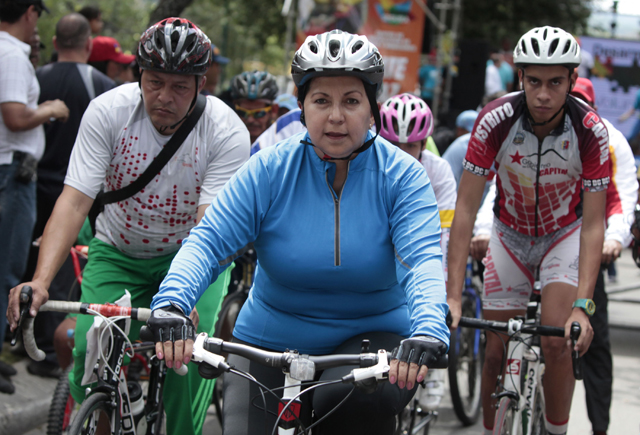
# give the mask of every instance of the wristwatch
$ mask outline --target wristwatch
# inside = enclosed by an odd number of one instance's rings
[[[595,313],[596,307],[595,302],[591,299],[578,299],[573,303],[572,308],[573,308],[577,307],[583,309],[585,313],[589,316],[591,316]]]

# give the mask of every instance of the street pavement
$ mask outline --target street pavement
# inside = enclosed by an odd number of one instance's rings
[[[634,264],[629,250],[625,250],[621,259],[617,260],[618,282],[614,284],[608,283],[607,290],[609,297],[609,312],[614,370],[613,397],[609,435],[640,435],[640,270]],[[18,374],[12,378],[17,392],[13,395],[0,394],[0,435],[45,435],[48,406],[57,380],[37,377],[29,374],[26,370],[27,359],[16,357],[8,352],[8,343],[0,356],[1,360],[10,362],[18,370]],[[481,421],[470,427],[462,427],[454,415],[447,389],[439,411],[439,419],[431,426],[430,435],[482,435]],[[586,410],[583,387],[581,382],[577,382],[571,410],[570,424],[568,435],[588,435],[592,433]],[[202,435],[220,435],[221,431],[213,407],[210,407]]]

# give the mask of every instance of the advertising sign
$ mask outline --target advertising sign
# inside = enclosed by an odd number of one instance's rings
[[[621,124],[618,120],[619,116],[633,106],[637,94],[640,90],[640,41],[628,41],[587,37],[580,37],[581,49],[589,52],[593,55],[594,61],[593,73],[590,78],[594,87],[599,114],[610,122],[626,136],[630,134],[637,117],[632,117]]]
[[[418,85],[418,73],[425,17],[423,12],[414,0],[327,0],[321,1],[299,0],[298,45],[302,44],[307,35],[317,34],[335,29],[339,29],[352,33],[364,34],[378,47],[384,59],[385,70],[383,94],[378,99],[382,101],[391,96],[403,92],[414,92]]]

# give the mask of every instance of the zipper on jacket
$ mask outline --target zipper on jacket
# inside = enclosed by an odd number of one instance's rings
[[[539,197],[539,180],[540,176],[541,158],[541,153],[542,141],[538,140],[538,160],[537,165],[536,180],[534,188],[535,188],[535,206],[534,210],[535,216],[534,220],[535,226],[535,237],[538,237],[538,219]]]
[[[350,162],[348,162],[347,171],[347,175],[344,183],[339,195],[337,195],[329,182],[328,177],[328,169],[325,173],[325,180],[333,199],[334,205],[334,223],[335,227],[334,232],[334,266],[341,266],[340,245],[340,203],[341,197],[345,187],[349,172]]]

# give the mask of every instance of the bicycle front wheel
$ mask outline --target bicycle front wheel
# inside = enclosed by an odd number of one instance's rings
[[[482,339],[481,331],[473,328],[458,327],[451,335],[450,342],[448,374],[449,374],[450,393],[455,414],[465,427],[476,423],[480,415],[481,397],[481,381],[484,346]],[[461,316],[476,318],[476,300],[466,299],[463,304]]]
[[[72,435],[90,435],[98,433],[98,428],[106,428],[107,433],[111,433],[110,427],[113,423],[116,411],[111,405],[111,400],[107,394],[103,393],[95,393],[86,398],[71,425],[69,432]]]
[[[70,423],[73,419],[72,413],[74,413],[75,403],[70,393],[70,389],[68,375],[74,365],[70,365],[62,374],[55,389],[51,404],[49,411],[47,429],[47,435],[64,435],[68,434]]]
[[[516,417],[516,407],[515,409],[516,402],[512,399],[508,397],[503,397],[500,401],[496,413],[496,417],[494,423],[493,435],[518,435],[514,430],[514,421]]]

